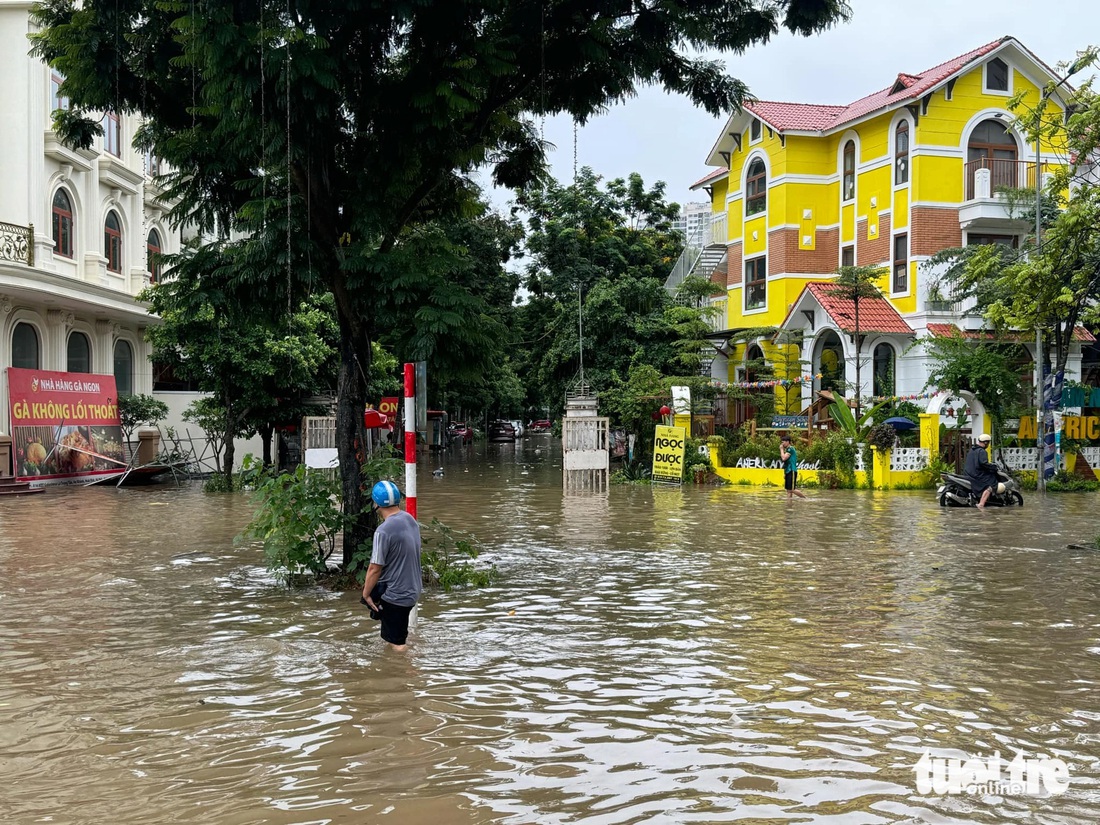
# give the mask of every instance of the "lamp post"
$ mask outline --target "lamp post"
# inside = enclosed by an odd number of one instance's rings
[[[1041,90],[1037,113],[1035,149],[1035,255],[1039,255],[1041,243],[1041,215],[1042,195],[1041,152],[1042,120],[1046,102],[1060,86],[1072,76],[1091,62],[1088,55],[1081,55],[1070,67],[1066,75],[1053,84]],[[1036,305],[1036,340],[1037,408],[1037,429],[1040,461],[1037,476],[1037,490],[1045,490],[1046,438],[1047,433],[1046,398],[1043,369],[1042,326],[1039,314],[1039,304],[1037,300]]]

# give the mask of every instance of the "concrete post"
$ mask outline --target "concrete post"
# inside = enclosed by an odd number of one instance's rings
[[[928,451],[929,461],[933,461],[939,456],[939,435],[940,417],[938,413],[919,413],[920,427],[920,446]]]
[[[871,446],[872,456],[873,474],[872,489],[892,489],[891,457],[892,451],[888,449],[881,450],[877,447]]]
[[[12,436],[0,434],[0,477],[12,476]]]
[[[160,434],[158,430],[150,428],[143,428],[137,432],[138,442],[137,456],[135,466],[142,466],[154,462],[159,454],[159,448]]]

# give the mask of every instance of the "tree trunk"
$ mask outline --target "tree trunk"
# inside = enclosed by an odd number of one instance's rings
[[[273,425],[269,423],[262,426],[259,430],[262,443],[262,457],[264,468],[272,467],[272,445]]]
[[[854,304],[855,344],[855,364],[856,382],[855,399],[856,403],[855,412],[855,418],[858,423],[861,416],[861,391],[860,350],[861,346],[860,335],[859,310],[859,298],[857,293],[853,300]]]
[[[363,517],[368,497],[363,488],[361,467],[366,458],[361,452],[367,440],[363,417],[366,402],[364,376],[370,368],[370,342],[366,335],[359,336],[365,340],[358,341],[352,326],[338,305],[337,312],[341,332],[340,349],[340,362],[337,378],[336,440],[342,485],[344,513],[350,518],[344,532],[342,565],[345,570],[349,568],[355,552],[360,545],[369,542],[373,531],[369,519]]]
[[[226,480],[228,489],[232,491],[233,470],[235,455],[234,429],[227,426],[224,438],[224,447],[222,463],[223,470]]]

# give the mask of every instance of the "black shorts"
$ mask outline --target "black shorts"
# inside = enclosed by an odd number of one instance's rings
[[[381,603],[382,610],[380,611],[381,629],[381,638],[385,641],[395,645],[403,645],[407,642],[409,619],[413,606],[403,606],[395,605],[383,599]]]
[[[784,472],[784,486],[785,490],[790,491],[794,490],[797,476],[797,472]]]

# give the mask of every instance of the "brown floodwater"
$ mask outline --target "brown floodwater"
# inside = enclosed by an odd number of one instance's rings
[[[409,654],[385,651],[356,594],[280,587],[266,571],[257,547],[233,543],[252,511],[244,496],[205,495],[198,488],[58,489],[26,499],[0,499],[0,822],[132,825],[155,823],[674,823],[1090,823],[1100,821],[1100,554],[1065,547],[1100,533],[1096,495],[1028,495],[1025,508],[983,512],[940,509],[930,493],[811,492],[812,500],[788,504],[780,491],[743,488],[615,486],[605,498],[562,498],[559,454],[545,435],[515,445],[481,445],[438,459],[420,473],[421,517],[475,533],[502,575],[498,585],[474,591],[426,594]],[[919,795],[912,766],[926,749],[934,755],[1055,755],[1070,764],[1070,790],[1055,796]]]

